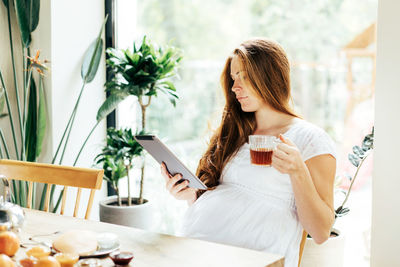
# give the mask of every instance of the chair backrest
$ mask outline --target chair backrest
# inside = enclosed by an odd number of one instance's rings
[[[52,185],[59,185],[64,186],[61,208],[60,214],[64,214],[68,187],[78,187],[73,216],[77,218],[82,188],[91,189],[86,211],[85,219],[89,218],[93,202],[95,191],[101,188],[104,171],[102,170],[76,167],[64,166],[49,164],[9,160],[2,159],[0,162],[0,175],[4,175],[8,180],[19,180],[29,182],[27,201],[27,208],[31,208],[32,204],[33,188],[33,182],[48,184],[47,185],[44,210],[49,212],[50,192]]]
[[[302,257],[305,245],[307,239],[307,235],[308,235],[306,231],[303,230],[302,239],[300,244],[299,255],[298,267],[300,267]]]

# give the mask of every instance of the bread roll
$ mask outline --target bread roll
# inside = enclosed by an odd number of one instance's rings
[[[90,231],[80,230],[71,230],[62,234],[54,240],[53,244],[53,248],[58,251],[64,253],[70,253],[77,254],[80,256],[91,255],[95,250],[96,252],[98,244],[97,241],[96,233]]]

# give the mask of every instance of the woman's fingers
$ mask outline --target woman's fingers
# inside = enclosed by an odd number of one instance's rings
[[[166,181],[167,183],[168,181],[171,177],[170,173],[168,171],[164,162],[160,165],[161,169],[161,172]]]
[[[283,174],[286,174],[286,170],[281,166],[279,165],[275,165],[274,168],[279,172]]]
[[[291,146],[296,146],[291,140],[290,138],[286,137],[285,137],[281,134],[280,133],[279,138],[283,143],[288,145]]]
[[[273,157],[278,158],[282,160],[286,160],[289,159],[289,155],[281,150],[279,149],[277,149],[273,151]]]
[[[292,157],[290,157],[290,156],[284,159],[280,158],[275,155],[273,155],[272,160],[272,166],[277,170],[282,173],[290,174],[291,173],[295,172],[298,167],[297,161]]]
[[[295,147],[287,145],[288,144],[281,143],[277,145],[277,150],[280,150],[288,154],[291,154],[294,150],[295,152]]]
[[[161,169],[161,173],[164,178],[166,182],[170,179],[169,175],[165,170]]]
[[[170,191],[172,195],[175,195],[182,190],[188,186],[189,183],[186,179],[185,181],[178,183],[173,186]]]
[[[181,182],[178,182],[183,178],[181,174],[177,174],[173,176],[169,173],[167,168],[164,162],[160,165],[161,171],[161,172],[166,181],[166,187],[167,191],[169,191],[172,196],[179,200],[187,200],[191,202],[192,203],[195,201],[196,197],[196,190],[192,188],[188,187],[189,183],[188,179]]]
[[[275,156],[273,156],[272,159],[272,166],[274,167],[279,166],[283,166],[285,165],[285,161]]]
[[[273,167],[281,173],[287,173],[287,162],[285,162],[285,161],[275,157],[275,158],[272,159],[272,167]]]
[[[166,184],[167,190],[170,191],[179,180],[182,179],[182,175],[180,174],[176,174],[176,175],[170,178],[169,179]]]

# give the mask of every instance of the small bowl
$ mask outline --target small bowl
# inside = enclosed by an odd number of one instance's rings
[[[54,255],[54,256],[59,263],[60,263],[61,267],[71,267],[75,266],[75,263],[77,263],[79,259],[79,255],[78,254],[62,253],[58,253]]]
[[[41,246],[35,246],[30,248],[24,253],[29,257],[33,257],[37,259],[41,257],[49,256],[51,253],[51,251],[49,247]]]
[[[19,260],[19,262],[20,266],[25,267],[31,267],[35,266],[36,262],[37,264],[37,259],[31,256],[24,258]]]
[[[109,254],[109,256],[116,266],[117,265],[128,265],[130,262],[134,257],[132,252],[126,252],[114,251]]]

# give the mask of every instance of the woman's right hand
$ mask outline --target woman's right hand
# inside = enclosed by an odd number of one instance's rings
[[[197,189],[189,187],[188,188],[189,181],[187,180],[178,183],[178,180],[179,181],[183,178],[181,174],[177,174],[173,176],[169,173],[165,164],[166,163],[162,163],[161,166],[161,172],[166,181],[166,188],[170,193],[174,197],[179,200],[186,200],[190,206],[192,204],[196,201],[197,197]]]

